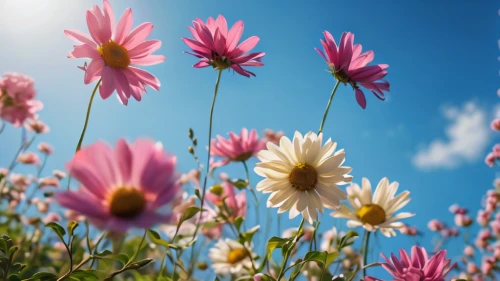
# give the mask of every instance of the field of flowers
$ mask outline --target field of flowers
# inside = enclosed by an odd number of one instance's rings
[[[166,58],[161,54],[162,41],[149,39],[154,23],[134,23],[132,9],[126,9],[120,17],[108,1],[81,12],[89,30],[63,30],[68,40],[69,59],[81,59],[80,69],[68,70],[82,73],[84,84],[89,85],[89,100],[80,138],[74,140],[75,153],[59,170],[47,171],[45,164],[53,152],[51,144],[36,141],[40,134],[50,134],[49,125],[37,117],[43,106],[43,99],[37,93],[35,79],[18,72],[5,73],[0,80],[0,133],[8,126],[15,127],[21,136],[22,141],[9,165],[0,169],[0,280],[163,280],[243,280],[267,281],[298,280],[324,281],[381,280],[386,277],[367,275],[367,269],[378,268],[395,281],[495,280],[499,270],[500,252],[500,215],[497,211],[500,201],[500,181],[485,195],[476,219],[466,208],[455,204],[449,208],[454,221],[453,227],[430,217],[427,228],[436,234],[435,247],[426,249],[416,242],[398,253],[382,252],[369,255],[374,235],[378,233],[390,239],[398,234],[418,238],[422,232],[404,222],[415,214],[404,210],[413,195],[389,178],[353,178],[350,174],[355,167],[345,166],[346,152],[322,130],[329,126],[328,115],[336,93],[341,86],[352,90],[353,100],[361,111],[367,107],[366,95],[372,95],[383,101],[390,89],[389,64],[373,64],[375,51],[364,49],[351,32],[336,34],[325,31],[314,47],[328,72],[324,79],[332,79],[332,91],[324,106],[323,118],[310,126],[310,131],[296,131],[292,136],[270,129],[261,132],[245,128],[224,137],[212,133],[213,115],[217,110],[217,96],[224,79],[234,79],[235,74],[254,79],[259,67],[265,67],[266,53],[258,48],[259,36],[243,36],[244,21],[228,23],[223,15],[192,21],[182,41],[195,68],[207,68],[214,71],[200,70],[198,75],[214,75],[213,97],[207,117],[208,135],[199,136],[194,129],[186,128],[193,169],[185,175],[179,172],[177,158],[159,141],[145,137],[132,140],[122,138],[113,144],[85,138],[94,103],[115,95],[125,107],[131,98],[140,102],[148,87],[160,91],[160,80],[142,67],[164,63]],[[301,217],[300,224],[275,236],[265,225],[277,214],[283,214],[269,226],[279,230],[280,221]],[[344,232],[330,225],[327,231],[318,231],[323,215],[331,217],[351,230]],[[446,249],[449,239],[459,239],[461,258],[451,258]],[[496,145],[486,157],[486,164],[493,167],[500,158],[500,145]],[[245,172],[246,178],[235,178],[224,169],[232,166]],[[21,174],[17,169],[22,165],[36,168],[36,175]],[[491,122],[492,131],[500,131],[500,118]],[[254,173],[261,179],[257,182],[250,182]],[[264,204],[268,213],[260,213]]]

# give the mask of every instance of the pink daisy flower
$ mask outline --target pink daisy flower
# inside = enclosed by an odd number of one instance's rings
[[[32,152],[25,152],[27,153],[23,153],[18,156],[17,161],[20,163],[30,165],[40,165],[41,163],[40,159],[36,153]]]
[[[115,18],[113,10],[108,1],[104,0],[102,12],[97,5],[87,11],[86,19],[91,38],[81,32],[72,30],[64,30],[67,37],[83,44],[74,46],[74,50],[68,54],[68,58],[89,58],[93,60],[80,69],[85,70],[84,83],[88,84],[98,79],[102,79],[99,89],[102,98],[106,99],[116,90],[119,101],[126,106],[131,95],[139,102],[146,91],[146,85],[158,91],[160,86],[159,80],[153,74],[132,65],[144,66],[157,64],[165,61],[165,57],[161,55],[151,55],[161,47],[161,40],[151,40],[145,41],[152,31],[154,24],[147,22],[142,24],[131,31],[133,18],[131,8],[127,8],[115,28]]]
[[[240,136],[239,136],[232,132],[229,132],[229,139],[225,139],[221,136],[217,135],[216,139],[212,139],[211,147],[211,156],[214,156],[224,158],[224,160],[212,163],[210,166],[214,168],[226,165],[232,161],[237,162],[243,162],[256,155],[260,150],[264,149],[266,145],[265,141],[259,139],[256,130],[252,129],[249,134],[248,129],[242,128]]]
[[[438,251],[430,260],[425,249],[417,246],[412,246],[411,257],[402,249],[400,251],[400,256],[399,260],[394,254],[391,254],[391,259],[389,259],[384,255],[382,255],[386,262],[382,263],[382,267],[390,273],[395,278],[392,280],[407,281],[416,281],[420,280],[431,281],[444,281],[446,276],[457,264],[450,265],[451,260],[446,258],[446,250]],[[380,281],[380,279],[368,276],[364,279],[367,281]]]
[[[37,147],[40,152],[45,154],[47,155],[51,155],[53,152],[53,147],[47,143],[41,142]]]
[[[238,194],[235,193],[235,187],[226,181],[218,185],[213,186],[210,190],[206,195],[206,199],[213,204],[219,208],[219,209],[228,219],[233,220],[239,217],[246,218],[247,201],[247,197],[245,192],[241,192]]]
[[[81,183],[81,188],[77,191],[69,191],[57,193],[56,198],[60,205],[77,212],[89,218],[91,222],[100,228],[119,232],[123,232],[132,227],[143,228],[148,228],[158,223],[168,221],[170,214],[159,211],[162,207],[176,199],[180,194],[179,174],[175,171],[176,157],[165,153],[160,144],[156,144],[149,139],[140,139],[129,145],[124,139],[119,139],[114,150],[103,142],[97,142],[77,152],[72,160],[67,165],[68,172]]]
[[[6,73],[0,80],[0,118],[11,123],[16,127],[20,127],[24,124],[26,120],[38,118],[37,112],[43,108],[42,102],[35,100],[36,92],[34,88],[34,81],[30,77],[17,73]]]
[[[201,68],[211,66],[215,69],[224,69],[231,68],[239,74],[248,77],[256,75],[242,67],[244,66],[253,66],[257,67],[265,65],[260,61],[265,54],[264,52],[259,52],[246,54],[256,46],[260,39],[254,35],[238,45],[244,29],[244,25],[243,21],[237,21],[228,31],[228,26],[225,18],[220,14],[217,19],[210,17],[206,24],[199,18],[193,22],[193,27],[188,27],[194,39],[186,38],[182,38],[183,42],[195,53],[185,52],[202,60],[194,65],[195,68]]]
[[[362,54],[362,46],[359,44],[354,45],[354,34],[350,32],[343,32],[339,46],[337,45],[332,35],[328,31],[324,31],[325,41],[320,40],[325,52],[324,53],[316,47],[315,49],[325,60],[330,68],[330,70],[334,77],[345,85],[350,84],[355,91],[355,96],[358,103],[363,109],[366,108],[366,99],[363,92],[360,88],[360,86],[372,91],[375,96],[381,100],[384,100],[384,91],[389,91],[390,85],[388,81],[378,81],[386,76],[388,72],[386,70],[389,66],[386,64],[382,64],[367,66],[374,58],[374,52],[371,50]]]
[[[38,134],[42,134],[47,133],[50,131],[49,125],[48,127],[46,124],[39,120],[28,120],[25,125],[25,128],[30,131],[32,131]]]

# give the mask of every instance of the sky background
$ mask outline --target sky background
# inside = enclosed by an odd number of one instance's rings
[[[189,127],[193,128],[201,146],[206,145],[209,109],[216,75],[210,68],[194,69],[195,58],[181,52],[188,50],[180,38],[191,36],[187,28],[194,19],[224,14],[230,25],[240,19],[246,22],[242,40],[256,34],[261,39],[254,51],[265,51],[264,67],[249,69],[258,75],[250,79],[227,72],[223,74],[215,111],[213,133],[225,136],[230,130],[239,132],[242,127],[257,129],[261,133],[267,128],[284,131],[291,138],[295,130],[304,133],[317,130],[334,83],[324,61],[315,51],[324,30],[329,30],[338,41],[342,32],[351,31],[364,50],[375,50],[375,63],[390,64],[388,79],[392,89],[384,103],[366,91],[367,107],[364,111],[357,105],[351,87],[340,86],[334,100],[323,132],[346,151],[346,165],[353,167],[354,181],[360,183],[365,176],[375,185],[383,176],[400,183],[400,189],[411,191],[412,202],[404,209],[417,214],[407,223],[427,232],[422,244],[430,249],[432,234],[425,231],[427,222],[434,217],[453,223],[448,207],[455,202],[470,208],[474,218],[482,197],[495,180],[495,171],[484,164],[484,157],[499,137],[488,129],[490,121],[497,113],[499,80],[499,5],[492,0],[472,1],[461,0],[421,1],[287,1],[285,6],[281,1],[110,1],[118,18],[127,7],[132,7],[135,26],[148,20],[156,25],[149,39],[162,39],[163,45],[157,53],[168,57],[163,64],[145,68],[160,79],[162,86],[159,92],[150,89],[141,102],[130,100],[128,107],[121,105],[114,95],[107,100],[95,99],[84,145],[101,139],[113,144],[122,136],[131,141],[143,135],[163,142],[165,149],[177,155],[180,171],[185,173],[196,166],[187,151]],[[52,144],[56,151],[47,164],[46,173],[63,166],[72,156],[82,128],[88,101],[94,85],[83,85],[83,72],[77,68],[85,60],[69,60],[66,56],[74,43],[63,34],[63,29],[76,29],[88,34],[84,11],[100,1],[53,1],[3,0],[0,4],[0,72],[20,72],[35,78],[38,98],[46,105],[39,117],[51,127],[50,133],[36,139]],[[8,166],[20,143],[20,131],[9,125],[0,136],[0,166]],[[391,239],[380,237],[374,252],[390,253],[401,247],[409,249],[414,240],[399,236]],[[234,177],[244,177],[242,166],[235,165],[224,170]],[[325,214],[321,230],[333,227],[334,219]],[[283,227],[298,226],[300,218],[292,221],[283,216]],[[251,180],[254,184],[261,179],[253,173]],[[27,167],[19,170],[35,173]],[[199,150],[203,161],[206,152]],[[460,250],[451,250],[456,256]]]

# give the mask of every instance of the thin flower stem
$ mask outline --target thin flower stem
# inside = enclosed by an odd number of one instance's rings
[[[329,100],[323,117],[322,122],[319,129],[318,134],[322,132],[323,130],[324,125],[330,108],[333,98],[340,83],[340,82],[338,79],[333,89]]]
[[[32,205],[31,200],[34,196],[37,190],[39,189],[40,185],[39,183],[38,185],[36,185],[34,189],[33,188],[31,192],[26,198],[26,204],[24,208],[21,213],[26,213],[30,207]],[[38,168],[37,175],[37,179],[39,179],[44,168],[46,164],[48,157],[46,154],[44,154],[43,159],[42,165]]]
[[[256,206],[256,208],[258,211],[259,203],[257,196],[255,192],[250,186],[250,179],[248,165],[247,167],[246,161],[242,161],[243,164],[245,169],[246,175],[246,181],[248,189],[250,190],[254,198],[254,202]],[[258,219],[258,216],[257,217]]]
[[[76,148],[75,153],[79,151],[81,147],[86,131],[88,124],[89,119],[93,101],[99,85],[100,85],[102,79],[99,79],[92,93],[89,101],[85,120],[83,129],[79,140]],[[68,182],[67,189],[69,190],[71,180],[71,176],[69,173],[68,178]]]
[[[137,249],[133,255],[129,260],[128,263],[123,267],[125,268],[136,259],[137,256],[140,251],[145,240],[146,235],[147,231],[146,229]]]
[[[295,246],[300,238],[302,230],[303,230],[303,225],[305,221],[303,217],[302,219],[296,234],[291,246],[290,246],[288,250],[285,254],[284,258],[282,262],[280,272],[276,280],[281,280],[282,276],[283,277],[286,270],[286,266],[291,253],[295,247]]]
[[[221,78],[222,70],[219,70],[215,86],[210,112],[209,123],[208,146],[207,160],[206,163],[207,163],[206,168],[206,173],[204,177],[204,182],[202,190],[201,204],[200,209],[201,209],[198,222],[193,236],[193,240],[194,240],[196,236],[200,226],[200,222],[202,218],[204,204],[205,198],[206,188],[208,176],[210,169],[210,163],[211,145],[212,131],[213,119],[213,115],[215,103]]]
[[[89,253],[89,254],[94,255],[96,255],[98,250],[98,247],[101,242],[105,236],[106,234],[106,232],[103,232],[98,239],[96,243],[93,248],[93,253]],[[94,264],[95,260],[96,259],[93,259],[89,268],[92,268]],[[88,240],[87,238],[87,243],[90,243],[89,238]],[[87,245],[89,246],[89,250],[91,249],[90,246],[91,245]],[[86,237],[88,238],[88,236]]]
[[[363,241],[363,278],[367,277],[366,276],[366,270],[367,260],[369,248],[369,240],[371,232],[367,230],[365,230]]]
[[[91,259],[94,260],[94,257],[92,256],[90,256],[83,260],[70,271],[69,271],[57,280],[58,281],[64,280],[66,278],[70,276],[72,272],[78,270],[80,268]]]
[[[0,127],[0,134],[3,132],[6,126],[6,122],[4,121],[2,121],[2,125]]]

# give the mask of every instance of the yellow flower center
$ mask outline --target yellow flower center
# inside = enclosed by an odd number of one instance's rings
[[[113,68],[127,68],[130,63],[130,58],[127,49],[111,40],[98,48],[98,51],[105,62],[109,66]]]
[[[232,64],[230,60],[226,57],[225,56],[221,57],[216,53],[214,53],[213,56],[216,59],[210,60],[210,65],[216,70],[223,70],[229,68],[231,65]]]
[[[239,155],[231,160],[235,161],[239,161],[242,162],[247,160],[252,157],[253,153],[253,152],[249,151],[251,152],[242,153],[244,154]]]
[[[386,213],[384,209],[378,205],[374,204],[370,204],[366,205],[363,205],[356,213],[360,220],[364,223],[366,223],[372,225],[378,225],[382,223],[386,220]]]
[[[301,191],[305,191],[309,190],[314,189],[316,185],[318,180],[318,176],[316,170],[310,165],[306,163],[298,163],[292,170],[289,176],[289,181],[293,187]]]
[[[247,257],[247,254],[245,250],[241,248],[237,248],[230,251],[227,258],[228,263],[233,264],[235,264],[242,261],[243,260]]]
[[[13,106],[14,104],[14,99],[10,96],[6,94],[4,94],[4,97],[2,101],[4,106],[6,107]]]
[[[130,219],[135,217],[141,213],[145,209],[146,203],[144,193],[137,189],[132,187],[120,187],[113,192],[110,199],[110,213],[115,216],[121,218],[126,219]]]

